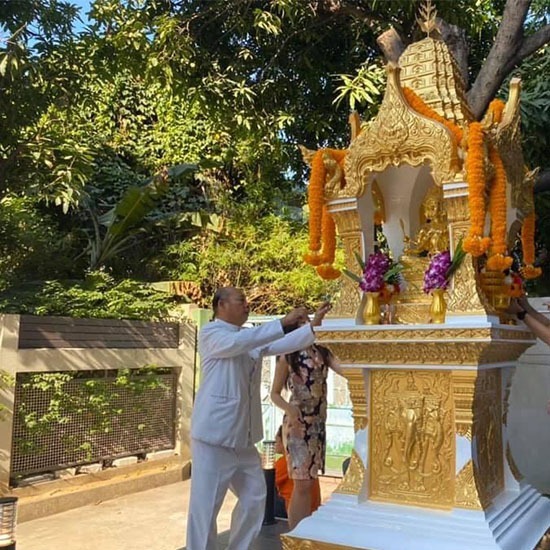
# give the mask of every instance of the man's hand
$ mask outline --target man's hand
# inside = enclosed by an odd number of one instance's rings
[[[282,326],[285,333],[287,333],[293,330],[299,326],[308,322],[309,319],[306,308],[300,307],[301,308],[296,308],[287,314],[281,321]]]
[[[316,311],[311,322],[311,326],[320,326],[325,316],[332,307],[331,302],[325,302],[319,306],[319,307]]]

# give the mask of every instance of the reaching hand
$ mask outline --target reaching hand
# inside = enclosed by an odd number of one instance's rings
[[[532,313],[537,311],[530,305],[526,296],[520,296],[522,297],[513,298],[510,302],[508,310],[510,313],[515,314],[524,311]]]
[[[510,300],[510,303],[507,311],[513,314],[516,314],[522,311],[525,311],[525,309],[521,304],[518,298],[514,298]]]
[[[308,317],[307,310],[303,307],[299,307],[301,308],[296,308],[287,314],[281,321],[281,323],[286,332],[292,330],[298,326],[304,324],[308,322]]]
[[[314,315],[311,324],[313,326],[320,326],[325,316],[332,307],[331,302],[325,302],[319,306]]]
[[[517,298],[518,305],[525,311],[529,312],[531,313],[536,311],[531,305],[525,295],[522,296]]]

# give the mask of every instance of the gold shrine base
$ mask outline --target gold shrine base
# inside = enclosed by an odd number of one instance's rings
[[[508,398],[516,359],[533,343],[533,335],[519,327],[466,320],[462,324],[369,326],[363,325],[325,325],[317,331],[318,340],[329,346],[340,358],[348,384],[353,407],[355,446],[346,475],[329,501],[282,538],[284,550],[386,550],[411,547],[450,550],[475,548],[517,550],[516,537],[521,539],[522,550],[533,549],[550,524],[550,502],[523,481],[511,454],[507,439]],[[495,525],[506,526],[497,532]]]
[[[285,550],[356,550],[358,549],[348,546],[347,546],[304,539],[295,538],[288,535],[281,535],[282,549]]]

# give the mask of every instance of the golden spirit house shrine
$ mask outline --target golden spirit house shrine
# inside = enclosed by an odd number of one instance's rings
[[[467,134],[476,123],[490,145],[499,152],[505,171],[505,228],[508,249],[533,209],[532,176],[525,168],[520,145],[519,122],[520,81],[513,80],[501,117],[489,112],[480,124],[473,120],[456,65],[443,40],[428,31],[428,37],[407,47],[397,66],[388,65],[386,93],[376,119],[362,125],[352,116],[352,139],[343,164],[328,152],[323,155],[326,172],[324,199],[345,249],[347,269],[357,272],[356,251],[365,259],[374,249],[375,219],[383,218],[383,230],[393,256],[403,264],[407,287],[394,300],[395,315],[392,324],[362,324],[361,295],[355,282],[343,276],[340,298],[334,309],[335,317],[325,321],[317,331],[318,342],[329,345],[345,366],[353,407],[355,442],[349,469],[331,500],[282,538],[284,550],[339,549],[403,550],[532,550],[550,524],[550,502],[524,481],[511,456],[507,430],[507,406],[516,360],[535,341],[530,331],[507,315],[503,269],[488,269],[487,252],[476,257],[468,253],[447,291],[447,311],[444,324],[430,323],[430,299],[420,289],[429,254],[445,243],[450,251],[472,228],[472,183],[467,181],[468,154],[473,155],[473,147],[466,148]],[[460,142],[445,123],[412,107],[409,90],[441,118],[465,132]],[[488,185],[498,167],[487,160],[483,183]]]

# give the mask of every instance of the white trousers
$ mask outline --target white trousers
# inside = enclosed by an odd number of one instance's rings
[[[238,501],[232,513],[229,543],[227,550],[248,550],[260,531],[264,517],[266,492],[265,478],[261,466],[259,454],[254,446],[238,449],[211,445],[192,439],[192,464],[191,489],[187,528],[187,550],[217,550],[217,516],[229,488],[237,497]]]

